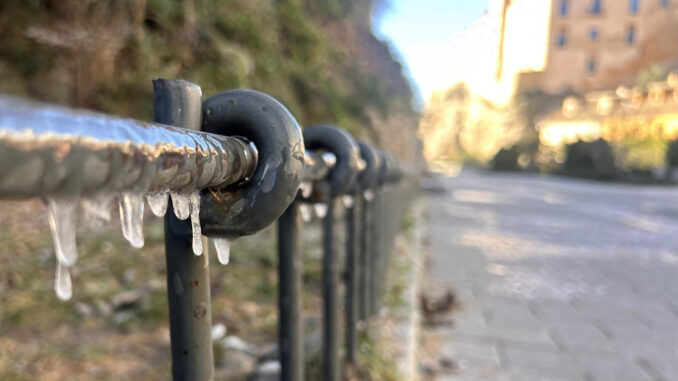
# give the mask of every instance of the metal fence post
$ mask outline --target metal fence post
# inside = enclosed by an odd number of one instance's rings
[[[214,364],[211,334],[211,315],[209,277],[209,266],[207,255],[197,256],[192,251],[192,234],[190,224],[177,218],[170,203],[165,219],[165,243],[167,270],[167,284],[170,318],[170,332],[172,355],[172,373],[174,381],[193,380],[210,380],[214,378]],[[202,109],[200,88],[196,85],[182,80],[161,80],[153,80],[154,94],[154,121],[160,123],[192,129],[200,129]]]
[[[372,202],[366,199],[362,193],[355,198],[361,204],[360,213],[360,230],[363,234],[360,234],[360,241],[358,261],[359,276],[358,279],[359,301],[359,317],[361,321],[366,321],[369,315],[369,286],[368,282],[369,270],[369,257],[371,254],[371,244],[370,240],[372,236],[370,229],[370,212]]]
[[[375,189],[375,194],[371,210],[372,212],[369,229],[371,233],[371,249],[369,255],[369,269],[368,273],[369,285],[369,317],[374,316],[377,311],[377,304],[379,269],[379,265],[382,252],[383,241],[382,226],[383,222],[382,193],[381,187]]]
[[[340,378],[339,359],[339,338],[338,334],[339,296],[339,274],[337,265],[334,235],[334,226],[336,198],[330,198],[327,204],[327,213],[323,220],[323,260],[322,265],[323,299],[323,381],[338,381]]]
[[[281,381],[301,381],[304,377],[304,363],[302,339],[301,300],[302,274],[302,260],[299,248],[299,235],[301,224],[299,213],[299,205],[296,200],[285,211],[278,221],[279,283],[279,337],[281,369]]]
[[[359,197],[356,196],[353,201],[353,205],[345,207],[346,231],[346,276],[345,335],[346,361],[349,363],[355,363],[355,353],[357,314],[357,306],[358,266],[358,247],[360,234],[357,228],[360,206],[359,201]]]

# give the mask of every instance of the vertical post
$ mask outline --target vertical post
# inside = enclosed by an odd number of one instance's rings
[[[369,284],[368,284],[370,273],[369,263],[371,252],[370,210],[372,203],[366,199],[363,194],[359,194],[356,198],[356,202],[359,202],[361,206],[360,210],[360,241],[358,261],[359,275],[358,279],[359,301],[359,318],[363,321],[367,320],[369,313]]]
[[[301,285],[302,281],[300,252],[299,247],[299,234],[301,225],[298,202],[294,201],[278,220],[279,284],[279,343],[281,358],[281,381],[301,381],[304,377],[304,362],[302,341],[301,316]]]
[[[345,337],[346,359],[347,363],[355,363],[355,358],[356,329],[357,319],[357,298],[358,268],[358,238],[359,234],[356,227],[359,214],[357,210],[359,207],[359,197],[356,196],[352,206],[346,207],[346,271],[347,277],[346,281],[345,330]]]
[[[383,305],[386,286],[386,273],[391,241],[391,227],[393,222],[391,214],[392,208],[385,207],[385,205],[393,205],[390,200],[391,196],[390,185],[382,187],[381,198],[381,203],[382,207],[380,209],[381,216],[380,229],[380,251],[378,267],[378,279],[377,298],[376,311],[379,311]]]
[[[167,284],[170,318],[170,333],[172,353],[172,373],[174,381],[193,380],[210,380],[214,378],[214,365],[211,332],[211,314],[209,280],[209,266],[206,255],[196,257],[192,250],[192,236],[190,224],[176,218],[170,203],[165,218],[165,243],[167,270]],[[201,93],[199,86],[186,81],[158,79],[153,81],[154,93],[154,121],[160,123],[192,129],[200,129],[202,112]]]
[[[323,290],[323,373],[323,381],[338,381],[340,377],[339,373],[338,332],[339,296],[338,298],[339,280],[339,276],[336,264],[336,256],[334,236],[334,223],[336,198],[331,198],[328,203],[327,213],[323,220],[323,257],[322,268]]]
[[[381,189],[377,188],[372,202],[371,211],[371,216],[369,229],[371,233],[371,249],[369,255],[369,271],[368,275],[369,283],[369,316],[373,316],[377,311],[377,304],[379,268],[380,257],[382,253],[381,249],[383,236],[381,226],[383,224],[381,198],[382,194]]]

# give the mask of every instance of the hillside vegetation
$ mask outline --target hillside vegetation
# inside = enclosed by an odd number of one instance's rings
[[[146,119],[152,115],[151,78],[185,78],[200,85],[205,96],[230,88],[251,88],[267,92],[283,102],[303,126],[326,121],[338,124],[360,137],[369,139],[399,153],[404,159],[415,156],[412,142],[417,119],[411,106],[411,91],[387,45],[375,38],[370,29],[370,16],[374,1],[356,0],[183,0],[4,0],[0,5],[0,92]]]

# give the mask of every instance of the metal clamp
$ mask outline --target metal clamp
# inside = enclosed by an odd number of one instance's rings
[[[326,180],[318,182],[313,197],[318,200],[330,198],[334,198],[344,193],[352,187],[358,176],[358,161],[360,157],[359,147],[354,138],[345,131],[335,126],[329,125],[316,125],[304,129],[303,134],[305,145],[310,150],[325,150],[335,155],[336,159],[336,164],[329,173]]]
[[[202,192],[200,215],[203,234],[207,235],[234,238],[255,233],[273,223],[285,210],[292,201],[302,180],[304,165],[304,144],[300,127],[295,119],[283,105],[273,98],[263,93],[251,90],[228,90],[212,96],[203,102],[203,131],[224,135],[241,136],[255,145],[258,151],[258,166],[252,177],[243,183],[213,192],[206,190]]]
[[[360,155],[366,165],[364,170],[358,175],[358,184],[361,189],[373,189],[377,184],[377,173],[381,164],[380,157],[377,153],[376,149],[364,141],[359,141]]]

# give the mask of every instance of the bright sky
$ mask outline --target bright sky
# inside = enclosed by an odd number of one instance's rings
[[[390,41],[402,57],[403,63],[411,78],[414,85],[418,87],[420,97],[417,103],[421,104],[429,95],[434,90],[450,86],[454,80],[449,69],[453,64],[451,49],[451,41],[454,35],[465,28],[482,15],[487,10],[488,0],[389,0],[390,6],[374,23],[375,32],[379,37]]]

